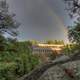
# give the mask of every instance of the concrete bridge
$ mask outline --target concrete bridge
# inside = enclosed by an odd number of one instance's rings
[[[64,56],[63,56],[51,62],[45,63],[39,66],[31,72],[29,74],[25,75],[17,80],[39,80],[39,79],[43,74],[45,71],[54,66],[59,64],[60,65],[68,62],[80,60],[80,57],[77,53],[75,57],[75,55],[70,56],[72,57]],[[75,78],[75,80],[76,80],[76,79]]]

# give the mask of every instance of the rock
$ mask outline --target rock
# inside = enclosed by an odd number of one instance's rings
[[[71,61],[73,62],[69,62],[61,65],[57,65],[52,67],[45,72],[38,80],[80,80],[80,61]],[[74,74],[74,78],[73,79],[68,76],[65,72],[63,68],[65,68],[73,70]]]

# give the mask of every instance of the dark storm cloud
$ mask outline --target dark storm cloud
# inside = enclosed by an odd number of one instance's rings
[[[63,23],[62,22],[62,18],[64,21],[64,16],[63,18],[61,11],[59,15],[58,13],[58,9],[62,9],[61,8],[60,6],[62,5],[58,5],[60,4],[59,0],[8,0],[10,6],[10,10],[15,13],[16,13],[17,20],[21,22],[22,25],[21,26],[19,29],[21,33],[19,37],[21,39],[35,39],[39,40],[52,39],[64,39],[65,41],[66,37],[66,33],[65,32],[66,30]],[[55,6],[58,4],[57,8]],[[56,13],[57,11],[57,15]]]

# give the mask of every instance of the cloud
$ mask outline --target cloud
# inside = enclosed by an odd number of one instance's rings
[[[52,39],[60,39],[67,40],[66,37],[67,36],[65,32],[66,29],[65,29],[64,25],[61,20],[60,18],[55,12],[53,8],[54,7],[49,6],[51,5],[47,3],[47,0],[8,0],[8,1],[10,4],[11,10],[15,12],[17,15],[18,20],[20,21],[22,25],[21,24],[20,31],[22,33],[19,38],[22,39],[35,39],[39,40]]]

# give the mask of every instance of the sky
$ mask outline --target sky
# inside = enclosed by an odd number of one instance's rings
[[[9,5],[9,9],[11,13],[15,13],[16,15],[16,20],[21,23],[20,27],[19,28],[19,32],[18,39],[21,40],[37,40],[41,41],[50,40],[65,40],[63,41],[68,42],[67,33],[67,26],[68,26],[72,24],[72,20],[69,17],[67,11],[65,11],[65,6],[63,2],[63,0],[7,0],[7,2]]]

